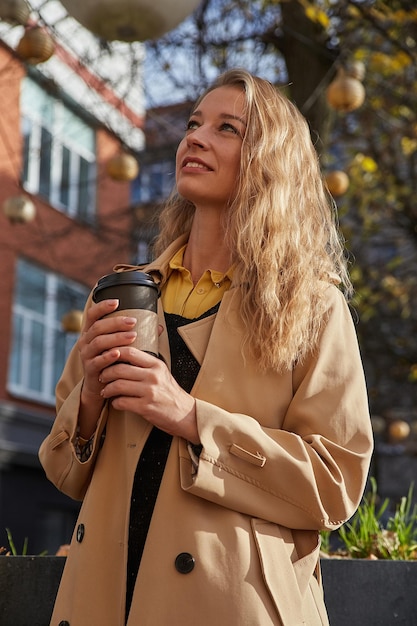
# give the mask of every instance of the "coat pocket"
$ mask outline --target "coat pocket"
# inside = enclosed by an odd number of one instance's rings
[[[291,530],[261,519],[253,518],[251,522],[255,541],[257,548],[265,584],[274,602],[283,626],[300,626],[308,624],[308,626],[318,626],[326,623],[324,605],[318,608],[316,596],[313,607],[310,586],[318,561],[320,547],[318,542],[312,551],[298,559]],[[312,581],[318,586],[316,580]]]

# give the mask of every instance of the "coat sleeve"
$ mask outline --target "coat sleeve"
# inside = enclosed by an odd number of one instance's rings
[[[234,510],[294,529],[335,529],[351,517],[360,502],[366,482],[373,446],[373,442],[364,375],[355,331],[351,315],[343,296],[337,288],[331,286],[329,313],[322,331],[318,348],[305,361],[294,368],[292,378],[293,390],[292,397],[280,426],[276,428],[263,428],[259,421],[248,415],[229,412],[203,400],[196,399],[198,427],[202,446],[197,472],[193,474],[187,459],[187,450],[183,446],[181,454],[181,487],[193,494]],[[262,402],[262,384],[259,389],[259,402]]]
[[[94,438],[92,453],[87,462],[81,462],[77,457],[74,446],[77,435],[77,427],[81,392],[83,381],[83,370],[77,347],[75,345],[70,354],[56,388],[56,405],[57,413],[50,433],[42,443],[39,450],[39,458],[48,478],[57,488],[75,500],[82,500],[90,482],[107,418],[108,410],[106,403],[101,413]]]

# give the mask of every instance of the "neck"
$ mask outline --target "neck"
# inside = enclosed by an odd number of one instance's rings
[[[194,284],[196,283],[207,269],[215,270],[224,273],[230,268],[231,262],[231,254],[229,249],[225,243],[225,237],[224,228],[221,226],[219,217],[210,218],[207,214],[202,218],[196,211],[193,222],[183,261],[184,267],[190,271]]]

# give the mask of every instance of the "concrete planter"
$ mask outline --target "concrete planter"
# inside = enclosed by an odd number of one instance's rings
[[[54,602],[65,562],[65,557],[47,556],[0,556],[0,626],[49,626]]]
[[[394,626],[414,626],[417,622],[415,592],[417,588],[417,561],[373,561],[354,559],[322,559],[322,568],[325,597],[331,626]],[[0,626],[49,626],[53,605],[65,562],[65,557],[56,557],[14,556],[0,558]]]
[[[322,559],[322,565],[323,583],[326,603],[329,616],[330,626],[413,626],[417,624],[416,601],[417,579],[417,561],[398,561],[380,560],[376,561],[357,559]]]

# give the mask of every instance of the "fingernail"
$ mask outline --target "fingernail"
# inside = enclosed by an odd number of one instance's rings
[[[137,319],[134,317],[124,317],[124,322],[129,325],[133,325],[137,323]]]

